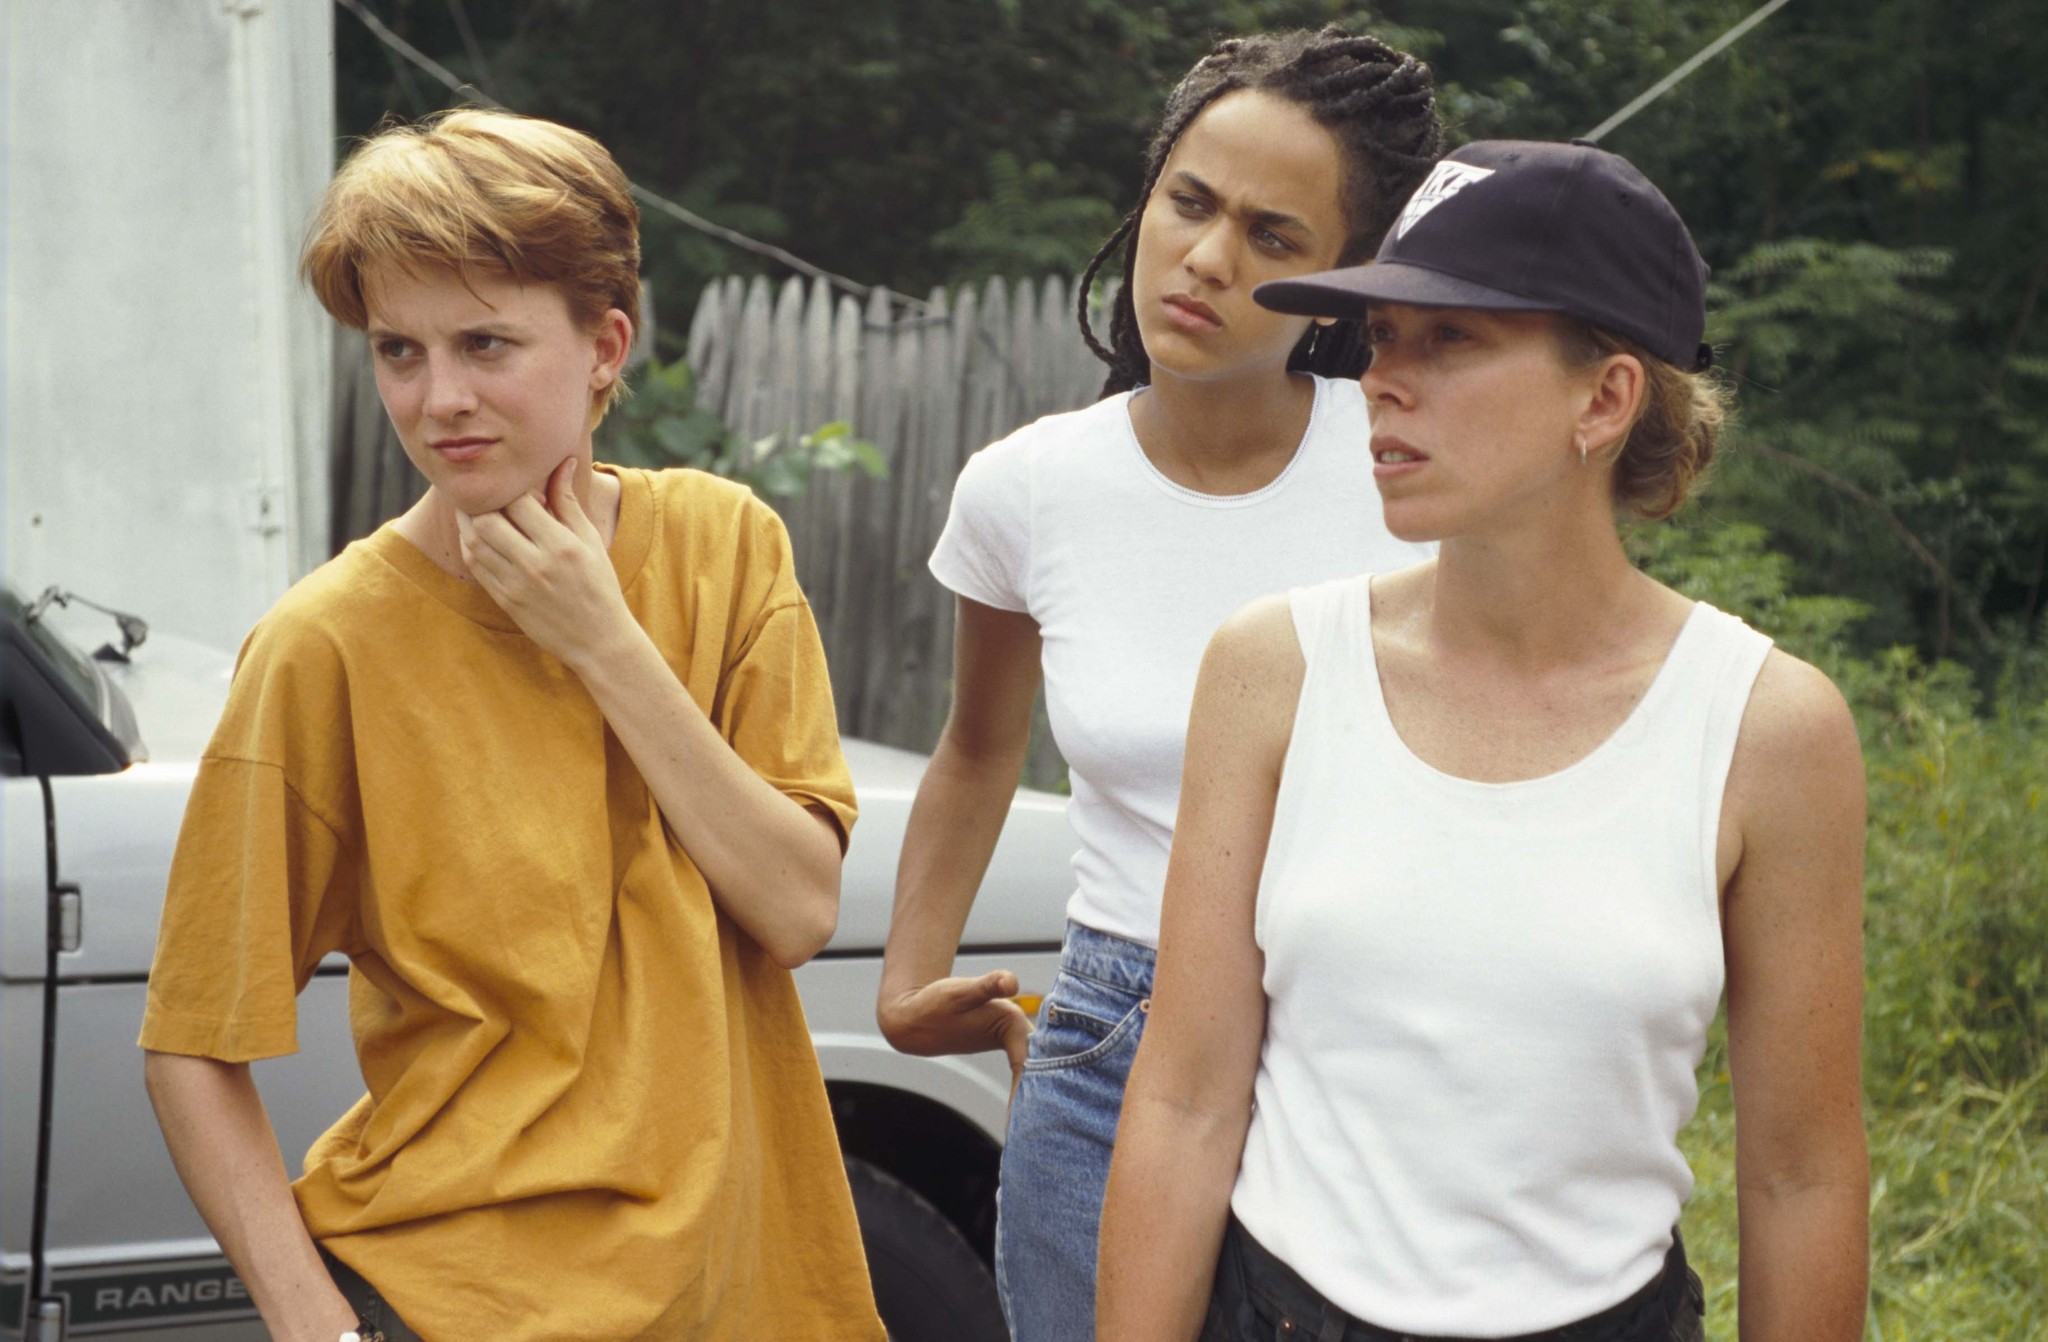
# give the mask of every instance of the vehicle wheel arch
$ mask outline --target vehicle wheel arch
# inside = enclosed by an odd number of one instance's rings
[[[881,1082],[846,1079],[827,1082],[827,1094],[844,1156],[862,1161],[898,1180],[928,1202],[955,1227],[984,1262],[992,1264],[997,1182],[1001,1143],[967,1115],[923,1093]]]

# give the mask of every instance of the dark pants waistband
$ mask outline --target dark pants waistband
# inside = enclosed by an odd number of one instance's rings
[[[1314,1289],[1289,1266],[1257,1242],[1232,1215],[1217,1266],[1216,1285],[1202,1342],[1228,1342],[1273,1336],[1276,1323],[1258,1316],[1277,1315],[1280,1334],[1321,1342],[1666,1342],[1686,1309],[1698,1310],[1704,1305],[1676,1229],[1661,1272],[1625,1300],[1588,1318],[1540,1332],[1488,1339],[1429,1337],[1397,1332],[1349,1316]]]
[[[371,1283],[324,1248],[316,1245],[333,1281],[356,1313],[362,1324],[381,1333],[386,1342],[422,1342],[418,1335],[397,1314]]]

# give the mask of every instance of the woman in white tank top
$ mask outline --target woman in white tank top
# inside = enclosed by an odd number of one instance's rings
[[[1702,1297],[1674,1231],[1692,1180],[1674,1139],[1698,1103],[1694,1075],[1725,982],[1737,1120],[1743,1338],[1851,1342],[1863,1335],[1869,1174],[1860,1112],[1862,767],[1849,711],[1828,679],[1735,619],[1664,588],[1628,563],[1614,513],[1660,518],[1677,508],[1711,455],[1722,403],[1704,373],[1704,265],[1671,205],[1627,161],[1589,146],[1481,141],[1450,156],[1413,196],[1372,265],[1262,286],[1258,301],[1289,313],[1366,317],[1375,355],[1361,383],[1372,413],[1374,474],[1395,535],[1442,542],[1438,559],[1395,574],[1326,583],[1247,606],[1211,640],[1195,693],[1149,1019],[1126,1096],[1103,1221],[1097,1336],[1109,1340],[1500,1338],[1649,1342],[1700,1338]]]

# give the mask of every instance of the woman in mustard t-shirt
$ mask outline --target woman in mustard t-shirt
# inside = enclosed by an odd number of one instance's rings
[[[881,1338],[822,1081],[789,972],[824,946],[835,924],[841,854],[855,811],[818,638],[777,518],[742,487],[693,471],[645,472],[594,466],[591,433],[615,398],[638,318],[638,221],[626,179],[600,144],[563,126],[466,109],[371,137],[330,184],[304,255],[304,271],[328,312],[369,338],[383,404],[427,489],[419,504],[299,582],[247,639],[224,717],[197,773],[170,881],[142,1033],[150,1093],[181,1177],[275,1336],[283,1338]],[[351,958],[351,1022],[368,1093],[318,1141],[290,1183],[247,1063],[295,1050],[295,999],[323,956]]]

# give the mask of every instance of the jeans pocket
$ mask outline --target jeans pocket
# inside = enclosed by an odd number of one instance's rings
[[[1026,1071],[1083,1065],[1111,1052],[1137,1028],[1150,1000],[1135,992],[1063,971],[1057,975],[1042,1009],[1039,1025],[1030,1038]]]

